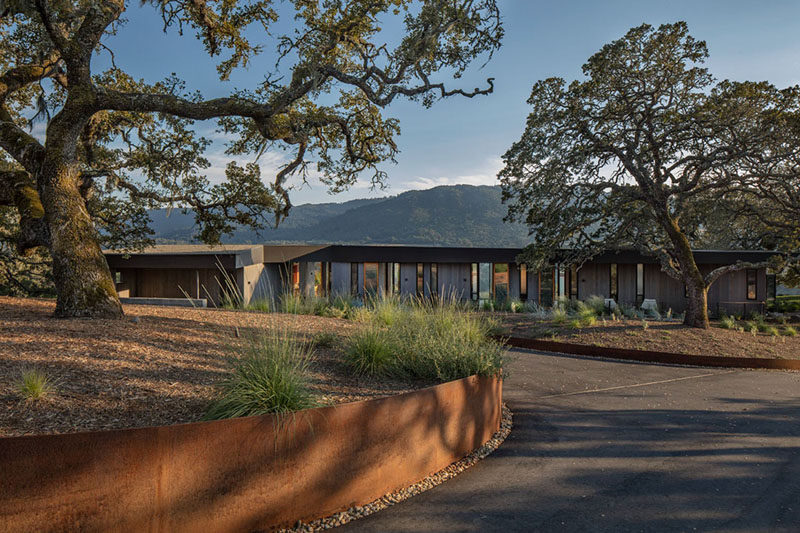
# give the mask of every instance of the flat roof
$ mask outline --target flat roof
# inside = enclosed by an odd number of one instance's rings
[[[155,245],[138,252],[111,250],[104,251],[112,268],[216,268],[221,265],[226,269],[238,268],[258,263],[318,262],[422,262],[461,263],[484,262],[515,262],[523,248],[467,247],[447,247],[404,245],[371,245],[303,244],[269,245],[230,244],[213,246],[205,245]],[[695,260],[700,264],[731,264],[738,261],[761,262],[778,253],[764,250],[694,250]],[[657,258],[632,249],[622,249],[604,252],[594,257],[592,263],[659,263]]]

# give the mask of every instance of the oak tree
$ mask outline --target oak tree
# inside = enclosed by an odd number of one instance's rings
[[[154,83],[132,77],[115,60],[113,35],[126,29],[126,0],[0,0],[0,216],[13,211],[18,228],[14,237],[19,252],[45,248],[51,256],[57,299],[56,316],[118,317],[123,313],[101,247],[109,242],[128,248],[149,239],[147,208],[162,206],[190,208],[195,214],[201,240],[213,244],[237,224],[258,227],[289,212],[289,177],[305,178],[310,168],[331,191],[344,190],[364,174],[375,184],[387,179],[379,164],[395,157],[398,120],[385,116],[384,108],[400,97],[419,101],[427,107],[440,97],[485,95],[492,92],[492,80],[473,90],[446,87],[444,80],[460,77],[476,58],[492,56],[504,34],[495,0],[161,0],[142,0],[142,7],[158,11],[165,31],[200,40],[207,54],[218,61],[216,76],[226,81],[235,69],[249,68],[258,54],[272,54],[276,64],[257,85],[234,90],[226,97],[206,98],[174,76]],[[198,133],[200,121],[213,121],[228,138],[226,179],[220,183],[207,178],[209,140]],[[289,152],[288,163],[263,181],[257,163],[239,164],[233,158],[256,156],[271,149]],[[44,138],[32,135],[28,125],[38,120],[47,124]],[[93,66],[101,54],[112,65],[97,72]]]
[[[800,89],[793,87],[781,90],[766,82],[717,82],[702,64],[708,55],[706,44],[690,36],[685,22],[653,27],[645,24],[630,30],[624,37],[604,46],[583,65],[584,79],[568,83],[557,77],[536,82],[528,102],[532,107],[522,138],[507,151],[500,176],[509,219],[527,223],[534,239],[523,256],[532,266],[544,265],[560,252],[566,262],[578,265],[607,248],[633,247],[659,258],[663,271],[685,285],[688,297],[685,324],[697,327],[708,327],[707,291],[721,275],[741,269],[766,265],[739,262],[702,273],[694,259],[692,247],[707,240],[721,214],[733,220],[761,220],[763,233],[756,241],[779,251],[789,241],[777,237],[798,229],[798,220],[785,215],[797,197],[798,171]],[[782,216],[775,208],[779,197],[786,202]]]

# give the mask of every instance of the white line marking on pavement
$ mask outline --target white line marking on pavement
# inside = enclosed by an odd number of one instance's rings
[[[730,371],[708,373],[706,374],[696,375],[657,381],[612,387],[556,394],[538,397],[537,399],[543,399],[559,397],[592,393],[623,389],[628,388],[634,388],[680,381],[700,378],[712,376],[728,374],[736,372],[734,369]]]

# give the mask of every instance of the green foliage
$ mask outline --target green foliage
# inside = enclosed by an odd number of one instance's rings
[[[42,249],[38,249],[27,255],[22,255],[17,252],[15,243],[18,232],[17,216],[13,209],[0,206],[0,295],[45,297],[56,295],[52,277],[52,262],[47,252]]]
[[[602,316],[606,311],[605,300],[602,296],[594,295],[590,295],[584,302],[585,306],[593,311],[596,316]]]
[[[502,369],[504,351],[501,345],[490,338],[495,324],[484,315],[466,310],[465,306],[453,300],[444,299],[434,302],[419,300],[411,300],[399,307],[397,319],[388,324],[372,309],[365,307],[363,329],[352,338],[348,350],[350,364],[355,371],[373,375],[391,374],[404,377],[448,381],[476,374],[484,375],[497,373]]]
[[[51,394],[54,390],[54,385],[45,373],[36,369],[23,370],[17,385],[17,390],[20,396],[26,400],[39,400]]]
[[[560,307],[554,307],[551,312],[550,317],[553,323],[557,325],[561,325],[565,324],[568,320],[568,316],[567,312],[564,308]]]
[[[737,325],[735,318],[726,315],[722,315],[720,319],[720,327],[723,329],[733,330],[736,329]]]
[[[786,336],[792,337],[797,336],[797,331],[794,327],[790,326],[785,326],[783,329],[783,335]]]
[[[313,345],[322,348],[332,348],[337,346],[341,342],[340,338],[337,334],[330,332],[322,332],[315,335],[313,339]]]
[[[558,77],[535,82],[528,100],[531,108],[522,137],[503,156],[505,166],[499,174],[510,220],[528,224],[531,234],[537,236],[521,257],[530,268],[540,269],[558,252],[563,262],[579,264],[605,249],[634,246],[651,255],[658,249],[662,267],[677,275],[702,277],[688,249],[702,244],[718,217],[728,225],[737,220],[772,220],[775,207],[763,197],[779,197],[787,212],[751,232],[750,224],[742,224],[751,246],[792,251],[784,235],[787,231],[800,233],[800,206],[793,192],[800,188],[800,174],[782,170],[796,166],[795,148],[800,142],[796,119],[800,109],[800,89],[780,90],[765,82],[716,82],[703,64],[708,56],[705,42],[692,38],[684,21],[655,27],[645,24],[630,29],[624,36],[604,46],[583,65],[583,78],[569,83]],[[690,325],[703,327],[705,316]],[[749,156],[769,152],[770,158]]]
[[[351,336],[346,355],[346,363],[358,374],[374,376],[384,376],[397,372],[394,354],[395,345],[386,330],[373,325],[360,330]]]
[[[313,356],[313,348],[294,335],[287,333],[260,332],[246,335],[236,344],[232,346],[233,354],[230,362],[231,374],[221,385],[218,398],[211,403],[205,415],[208,420],[294,411],[316,406],[317,402],[309,386],[306,373]]]

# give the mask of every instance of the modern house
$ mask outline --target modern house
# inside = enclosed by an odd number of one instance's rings
[[[533,271],[516,262],[521,248],[480,248],[379,245],[231,245],[213,247],[197,245],[158,245],[139,253],[105,252],[121,297],[170,298],[198,298],[218,305],[227,292],[236,291],[245,303],[255,299],[274,298],[287,291],[311,296],[385,294],[432,296],[438,294],[476,301],[518,299],[550,306],[558,296],[581,299],[595,294],[628,305],[640,305],[645,299],[655,300],[660,308],[681,312],[686,306],[685,290],[682,284],[663,273],[657,259],[629,250],[607,252],[578,268],[558,265],[544,271]],[[710,312],[737,313],[763,311],[767,299],[774,296],[775,284],[764,268],[744,270],[725,275],[712,285],[708,299]],[[729,251],[697,250],[694,257],[703,272],[739,261],[760,262],[773,254],[766,251]]]

